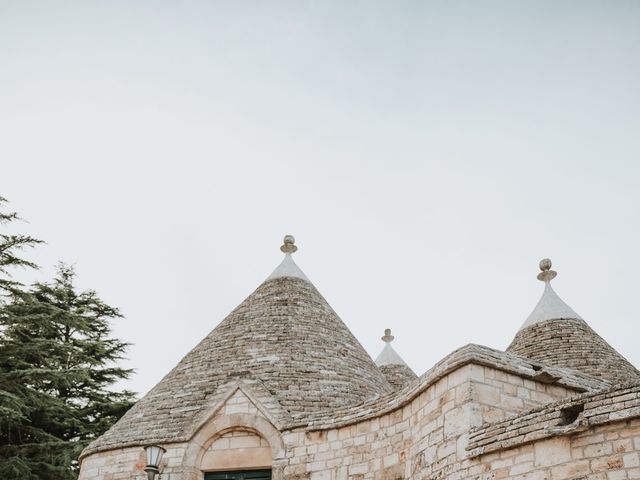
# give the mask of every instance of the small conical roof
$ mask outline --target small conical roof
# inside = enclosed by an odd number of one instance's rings
[[[577,370],[613,383],[625,383],[633,381],[640,381],[640,372],[602,338],[570,307],[558,296],[549,283],[558,274],[551,267],[551,260],[545,259],[540,262],[541,273],[537,277],[546,284],[542,296],[533,311],[524,323],[507,349],[508,352],[518,354],[552,366],[570,368]]]
[[[282,249],[286,258],[267,279],[232,312],[110,430],[88,448],[93,451],[120,447],[124,444],[142,444],[150,442],[170,442],[191,436],[203,412],[210,408],[213,399],[234,380],[253,379],[265,387],[280,406],[298,419],[315,412],[346,407],[391,391],[391,386],[364,349],[318,291],[293,261],[291,255],[296,249],[292,236],[287,236]]]
[[[382,351],[374,361],[387,380],[394,388],[399,388],[414,380],[418,377],[404,361],[391,345],[395,337],[391,333],[391,329],[385,329],[384,336],[380,338],[386,343]]]

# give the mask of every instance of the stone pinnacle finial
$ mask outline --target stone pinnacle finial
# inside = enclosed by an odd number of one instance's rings
[[[395,337],[392,335],[391,334],[391,330],[389,329],[385,329],[384,334],[384,336],[380,338],[384,341],[384,342],[389,343],[393,341]]]
[[[548,283],[557,276],[557,272],[551,270],[552,264],[551,259],[546,258],[539,261],[539,267],[541,271],[537,276],[538,280]]]
[[[286,254],[290,254],[296,252],[298,248],[295,245],[295,239],[293,235],[285,235],[283,242],[284,242],[282,246],[281,245],[280,250]]]

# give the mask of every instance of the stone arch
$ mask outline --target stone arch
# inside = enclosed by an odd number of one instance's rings
[[[273,462],[271,445],[259,433],[252,429],[243,427],[229,429],[212,438],[203,445],[203,452],[199,462],[199,470],[204,471],[262,469],[271,469]]]
[[[281,466],[285,456],[284,444],[279,431],[263,416],[245,413],[220,416],[206,423],[194,436],[190,441],[184,457],[183,464],[191,466],[196,471],[200,471],[204,456],[210,446],[230,432],[239,431],[249,432],[264,439],[271,449],[271,463],[267,466],[273,468],[273,480],[279,480],[282,476]],[[237,466],[242,469],[242,464]]]

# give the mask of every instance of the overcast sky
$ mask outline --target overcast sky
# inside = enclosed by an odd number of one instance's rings
[[[453,350],[470,342],[504,350],[537,302],[544,285],[536,280],[539,259],[550,256],[559,275],[553,284],[558,294],[616,349],[640,367],[640,27],[640,2],[636,1],[300,1],[119,1],[37,2],[0,0],[0,192],[29,223],[15,226],[48,242],[30,256],[43,267],[39,273],[19,276],[30,281],[50,278],[59,259],[76,265],[79,287],[94,289],[127,317],[114,323],[114,335],[131,343],[126,364],[137,372],[124,386],[144,394],[269,275],[281,260],[282,235],[295,234],[299,248],[295,260],[373,357],[381,351],[383,328],[393,329],[395,349],[419,375]]]

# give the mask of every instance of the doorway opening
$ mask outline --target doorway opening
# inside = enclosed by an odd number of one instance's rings
[[[226,471],[205,473],[204,480],[272,480],[272,473],[271,469],[262,469],[260,470],[246,470]]]

